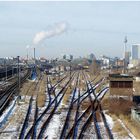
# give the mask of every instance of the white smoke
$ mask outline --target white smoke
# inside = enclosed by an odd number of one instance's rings
[[[61,23],[56,24],[50,29],[46,31],[42,31],[37,33],[34,38],[33,40],[33,44],[36,45],[40,43],[46,39],[52,37],[57,36],[55,35],[59,35],[63,33],[67,30],[67,24],[65,22],[61,22]]]

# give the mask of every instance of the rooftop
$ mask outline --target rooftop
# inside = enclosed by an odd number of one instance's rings
[[[110,81],[133,81],[133,76],[130,76],[126,74],[110,74],[109,77]]]

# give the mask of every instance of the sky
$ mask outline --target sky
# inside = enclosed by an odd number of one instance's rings
[[[98,57],[103,54],[112,57],[118,56],[119,57],[123,57],[124,38],[127,34],[128,41],[127,45],[127,49],[130,51],[132,44],[140,44],[140,2],[134,2],[128,1],[124,2],[120,1],[101,2],[93,1],[88,2],[84,1],[80,2],[69,1],[69,2],[64,1],[60,2],[60,1],[29,2],[4,2],[0,1],[0,57],[6,57],[10,56],[15,57],[18,55],[22,57],[26,57],[28,51],[29,55],[32,56],[34,46],[36,49],[36,57],[42,57],[51,58],[60,57],[64,54],[72,54],[76,57],[83,56],[93,53]],[[65,31],[57,35],[46,38],[42,41],[36,45],[33,42],[36,34],[42,32],[46,32],[55,27],[59,23],[65,23],[67,27]],[[26,46],[30,46],[27,50]]]

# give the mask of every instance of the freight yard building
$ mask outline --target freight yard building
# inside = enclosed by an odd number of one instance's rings
[[[110,106],[110,111],[113,112],[118,112],[116,113],[123,112],[129,112],[132,104],[133,88],[133,78],[132,76],[116,74],[111,74],[110,76],[109,74],[110,85],[109,83],[110,87],[110,96],[109,100]]]

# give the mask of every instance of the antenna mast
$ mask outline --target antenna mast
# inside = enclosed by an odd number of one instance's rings
[[[126,72],[126,53],[127,41],[127,36],[125,36],[124,43],[124,75]]]

